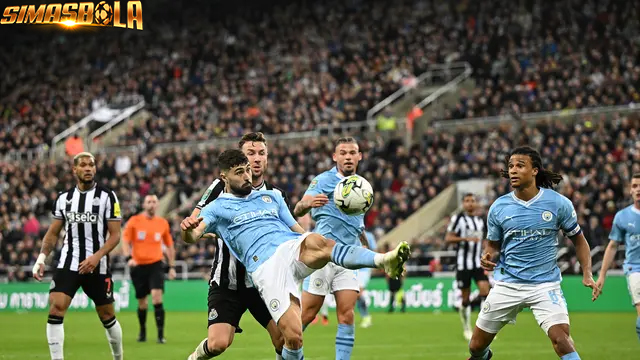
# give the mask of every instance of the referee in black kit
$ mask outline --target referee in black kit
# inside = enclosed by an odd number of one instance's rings
[[[488,294],[490,288],[488,278],[485,272],[481,267],[480,262],[482,247],[482,242],[485,235],[485,220],[481,217],[476,215],[476,196],[470,192],[463,195],[463,211],[453,216],[448,226],[445,241],[449,243],[453,243],[457,244],[456,255],[456,280],[458,288],[461,290],[462,304],[459,311],[463,325],[463,334],[466,340],[470,340],[472,335],[471,322],[471,309],[470,296],[471,280],[474,280],[479,289],[481,299],[484,300]]]

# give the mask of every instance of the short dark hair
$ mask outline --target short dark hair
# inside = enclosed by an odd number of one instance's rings
[[[536,186],[544,188],[553,188],[553,185],[557,184],[562,181],[563,178],[561,174],[549,170],[543,169],[541,156],[539,152],[531,147],[527,146],[524,146],[513,149],[510,154],[505,157],[505,169],[500,171],[503,178],[509,179],[509,161],[512,155],[524,155],[529,156],[532,162],[532,167],[538,169],[538,173],[535,178]]]
[[[234,167],[245,164],[249,162],[247,157],[240,150],[236,149],[230,149],[222,152],[218,157],[218,164],[221,171],[226,171]]]
[[[640,179],[640,172],[636,172],[638,173],[634,173],[632,176],[632,179]]]
[[[475,199],[475,194],[470,192],[467,192],[466,194],[465,192],[462,198],[462,199],[466,199],[468,197],[474,197]]]
[[[265,137],[263,133],[261,132],[253,132],[243,135],[242,137],[238,144],[238,147],[241,148],[245,143],[250,142],[261,142],[265,144],[265,146],[267,142]]]
[[[345,137],[341,137],[337,139],[335,143],[335,147],[336,147],[341,144],[354,144],[358,145],[358,144],[357,140],[353,137],[349,136]]]

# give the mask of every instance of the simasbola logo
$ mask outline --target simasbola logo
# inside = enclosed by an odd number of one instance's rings
[[[69,212],[66,214],[67,220],[70,223],[92,223],[94,224],[98,222],[98,215],[93,213],[88,212],[82,213],[73,212]]]
[[[56,3],[35,5],[5,6],[0,23],[4,25],[15,24],[58,24],[69,27],[80,26],[99,26],[143,30],[142,8],[141,1],[114,1],[110,3],[102,1],[96,3],[92,2]],[[121,13],[126,11],[126,15]]]

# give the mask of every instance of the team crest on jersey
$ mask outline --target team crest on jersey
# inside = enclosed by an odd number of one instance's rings
[[[92,206],[99,206],[100,204],[100,198],[96,197],[95,197],[92,202]]]
[[[542,219],[547,222],[551,221],[553,216],[551,212],[549,211],[544,211],[542,214]]]
[[[272,203],[272,200],[270,196],[264,195],[263,197],[262,195],[262,200],[266,203]]]
[[[274,312],[278,311],[280,304],[279,300],[275,299],[274,299],[270,301],[269,306],[272,312]]]
[[[483,306],[482,310],[484,313],[488,313],[489,312],[491,308],[490,303],[485,301],[484,305]]]
[[[317,288],[322,288],[323,284],[323,280],[318,278],[314,280],[314,286]]]
[[[209,321],[211,321],[215,320],[218,316],[217,310],[212,308],[209,313],[208,318]]]
[[[160,241],[161,239],[162,234],[158,232],[156,232],[155,235],[155,241]]]

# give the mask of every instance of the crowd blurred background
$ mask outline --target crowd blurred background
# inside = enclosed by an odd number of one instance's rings
[[[156,24],[151,19],[176,11],[176,3],[151,10],[145,20],[146,31],[23,34],[15,29],[0,55],[0,156],[23,151],[48,151],[53,137],[115,98],[138,94],[144,97],[149,117],[139,124],[123,124],[127,130],[117,138],[116,145],[137,147],[136,153],[101,154],[97,156],[98,180],[118,193],[125,219],[139,212],[144,195],[179,191],[182,208],[169,219],[177,239],[180,221],[195,206],[194,200],[217,176],[215,160],[219,148],[160,150],[158,144],[235,137],[252,130],[270,135],[309,131],[324,125],[366,121],[369,109],[402,87],[413,86],[417,77],[435,65],[462,61],[471,64],[475,88],[459,90],[457,102],[432,113],[432,120],[443,122],[487,116],[573,110],[640,102],[640,7],[635,1],[452,1],[324,1],[277,1],[274,6],[259,5],[235,6],[218,2],[194,1],[192,6],[179,8],[181,16]],[[510,124],[485,129],[461,128],[441,132],[430,125],[409,148],[401,137],[356,133],[364,158],[358,170],[376,189],[376,205],[366,214],[365,226],[380,238],[455,181],[476,178],[494,180],[480,200],[482,214],[496,197],[509,191],[508,183],[497,176],[509,149],[527,143],[541,150],[546,166],[565,175],[559,190],[573,201],[581,225],[592,247],[606,244],[614,213],[628,203],[627,185],[632,172],[640,172],[640,117],[635,112],[617,112],[608,114],[571,116],[571,121],[551,119],[521,129]],[[20,269],[35,262],[57,193],[73,186],[75,181],[70,160],[0,161],[0,277],[24,282],[31,276]],[[295,204],[313,176],[331,167],[332,138],[321,137],[301,142],[274,142],[269,145],[269,180],[285,190]],[[190,246],[177,242],[177,258],[205,274],[214,245],[206,242]],[[447,249],[442,230],[412,239],[415,264],[430,264],[432,252]],[[571,243],[563,241],[568,260],[575,262]],[[379,115],[398,122],[399,115],[386,110]],[[117,254],[111,258],[117,266],[123,261]]]

